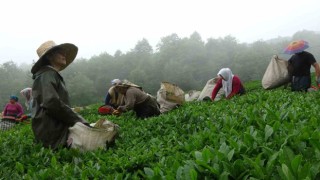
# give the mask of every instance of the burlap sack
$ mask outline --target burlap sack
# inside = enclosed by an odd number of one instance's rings
[[[262,85],[264,89],[273,89],[283,85],[290,82],[290,79],[287,67],[288,65],[288,61],[281,59],[279,59],[277,55],[274,55],[271,60],[262,79]]]
[[[125,78],[122,82],[123,85],[127,85],[141,89],[144,89],[142,87],[131,82],[126,79]]]
[[[167,82],[163,82],[162,81],[161,86],[157,93],[157,101],[160,105],[160,112],[163,113],[171,110],[179,105],[182,105],[185,101],[184,91],[181,88],[174,84]]]
[[[198,101],[202,101],[205,97],[211,98],[212,94],[212,92],[216,84],[215,82],[216,80],[217,79],[213,78],[209,80],[208,80],[205,86],[201,92],[198,98]],[[218,92],[214,100],[215,101],[217,101],[221,99],[221,98],[224,94],[223,88],[221,88]]]
[[[201,91],[194,90],[190,90],[189,92],[185,94],[185,101],[189,102],[192,101],[197,100],[200,95]]]
[[[107,143],[111,143],[114,141],[119,129],[119,126],[107,120],[99,120],[97,123],[89,124],[94,127],[89,127],[79,122],[77,123],[73,126],[69,128],[70,133],[69,134],[69,138],[72,138],[72,143],[71,148],[79,149],[81,151],[88,151],[95,150],[99,148],[106,148]]]

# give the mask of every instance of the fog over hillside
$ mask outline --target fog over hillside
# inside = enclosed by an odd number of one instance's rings
[[[265,41],[274,38],[291,36],[295,33],[303,30],[320,31],[320,13],[318,9],[320,1],[314,0],[299,1],[295,0],[285,0],[281,1],[271,0],[262,2],[251,0],[235,1],[237,0],[225,1],[196,0],[184,1],[180,0],[172,1],[167,0],[159,1],[142,0],[138,1],[125,0],[110,2],[97,0],[87,1],[67,1],[58,0],[53,3],[47,0],[41,1],[41,6],[37,0],[21,1],[14,0],[2,2],[0,9],[1,22],[0,35],[0,63],[12,61],[18,64],[25,62],[31,64],[37,58],[36,50],[40,44],[48,40],[53,40],[59,43],[69,42],[76,44],[79,48],[78,58],[89,58],[106,52],[113,55],[118,49],[125,53],[133,49],[137,42],[146,38],[154,50],[162,38],[174,33],[182,37],[187,37],[197,31],[205,42],[209,38],[222,38],[229,35],[236,38],[239,43],[251,43],[261,40]]]

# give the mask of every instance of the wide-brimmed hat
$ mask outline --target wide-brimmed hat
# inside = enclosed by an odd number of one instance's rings
[[[299,41],[294,41],[292,42],[285,48],[284,53],[287,54],[291,54],[289,55],[301,52],[308,48],[309,46],[308,42],[303,40],[297,40]]]
[[[53,41],[47,41],[40,45],[41,46],[37,49],[37,53],[39,57],[38,61],[34,64],[31,70],[32,74],[34,74],[45,64],[47,64],[43,61],[46,61],[45,55],[57,49],[61,49],[65,52],[66,56],[66,64],[61,70],[65,69],[68,65],[72,63],[76,56],[78,51],[78,47],[73,44],[69,43],[65,43],[58,45]]]

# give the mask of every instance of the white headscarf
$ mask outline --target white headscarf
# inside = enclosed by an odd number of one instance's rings
[[[112,85],[116,85],[121,84],[121,80],[119,79],[113,79],[111,82]]]
[[[31,104],[33,100],[32,93],[32,88],[28,87],[20,91],[21,95],[23,95],[26,99],[25,105],[26,105],[28,111],[31,107]]]
[[[222,83],[226,98],[232,91],[232,84],[233,76],[232,71],[228,68],[222,68],[218,73],[218,77],[219,75],[221,76],[225,79],[222,80]]]

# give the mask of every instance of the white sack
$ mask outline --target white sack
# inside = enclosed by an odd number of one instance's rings
[[[274,55],[271,60],[262,79],[262,85],[264,89],[273,89],[283,85],[290,82],[290,79],[287,67],[288,65],[288,61],[281,59],[279,59],[277,55]]]
[[[201,92],[198,98],[198,101],[202,101],[205,97],[207,97],[211,98],[212,92],[216,84],[216,82],[215,84],[216,78],[211,78],[213,79],[208,80],[205,86]],[[221,98],[224,94],[223,88],[221,88],[218,92],[214,100],[215,101],[217,101],[221,99]]]
[[[163,82],[162,81],[161,86],[157,93],[157,101],[160,105],[160,112],[163,113],[164,113],[171,110],[179,105],[181,105],[185,102],[184,91],[176,85],[168,82]]]
[[[190,90],[189,92],[185,94],[185,101],[189,101],[188,102],[192,101],[197,100],[200,95],[201,91],[194,90]]]
[[[118,132],[119,126],[111,122],[106,120],[103,124],[101,128],[89,127],[85,125],[82,123],[78,122],[73,126],[69,128],[70,133],[69,134],[69,138],[72,138],[73,142],[72,143],[71,148],[80,149],[80,151],[89,151],[94,150],[100,148],[106,148],[107,141],[108,142],[113,142],[115,137]]]

